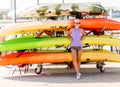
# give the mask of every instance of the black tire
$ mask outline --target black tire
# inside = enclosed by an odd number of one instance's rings
[[[41,64],[39,67],[35,68],[35,73],[37,74],[41,74],[43,68]]]
[[[100,72],[103,73],[105,72],[105,69],[102,65],[100,68]]]
[[[97,63],[96,66],[97,69],[100,69],[100,64]]]

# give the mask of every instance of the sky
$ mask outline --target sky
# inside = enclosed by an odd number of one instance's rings
[[[64,0],[65,3],[77,3],[92,2],[100,2],[103,6],[108,7],[119,7],[120,9],[120,0]],[[17,9],[25,9],[30,7],[38,5],[37,4],[37,0],[16,0]],[[11,5],[10,6],[10,1],[12,0],[0,0],[0,9],[9,9]],[[39,0],[40,3],[62,3],[62,0]]]

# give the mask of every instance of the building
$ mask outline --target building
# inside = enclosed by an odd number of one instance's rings
[[[120,18],[120,9],[113,9],[112,12],[112,18]]]
[[[10,11],[7,9],[0,9],[0,20],[7,19],[7,13]]]

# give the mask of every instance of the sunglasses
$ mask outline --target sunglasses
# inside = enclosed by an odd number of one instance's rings
[[[80,22],[75,22],[75,24],[80,24]]]

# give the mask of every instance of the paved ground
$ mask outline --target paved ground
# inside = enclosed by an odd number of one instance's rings
[[[32,68],[30,69],[28,74],[24,74],[22,71],[22,75],[19,75],[19,72],[15,72],[15,74],[14,75],[10,75],[8,69],[4,68],[5,67],[0,67],[0,87],[74,87],[91,87],[110,87],[120,87],[120,64],[116,63],[107,63],[106,67],[105,65],[106,70],[105,73],[99,73],[101,72],[97,69],[96,68],[94,64],[89,64],[80,66],[83,68],[81,68],[82,78],[79,80],[75,79],[75,76],[74,69],[72,69],[68,70],[64,68],[66,66],[61,66],[57,65],[48,67],[42,70],[44,71],[39,75],[37,75],[35,74],[33,69]]]

